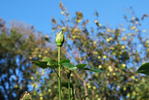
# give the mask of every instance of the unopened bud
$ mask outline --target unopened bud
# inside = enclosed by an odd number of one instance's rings
[[[56,42],[57,46],[61,46],[60,47],[63,45],[64,41],[64,36],[63,31],[59,31],[61,32],[57,33],[56,38]]]

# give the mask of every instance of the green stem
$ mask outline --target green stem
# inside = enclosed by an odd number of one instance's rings
[[[71,89],[70,84],[71,78],[70,80],[70,75],[69,73],[68,80],[68,88],[69,96],[69,100],[71,100]]]
[[[60,58],[60,54],[61,48],[62,47],[58,46],[58,88],[59,96],[59,100],[61,100],[61,71]]]

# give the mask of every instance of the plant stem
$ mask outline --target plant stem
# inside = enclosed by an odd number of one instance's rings
[[[70,77],[71,73],[70,71],[68,78],[68,88],[69,96],[69,100],[71,100],[71,86],[70,88],[71,76]]]
[[[58,88],[59,96],[59,100],[61,100],[61,71],[60,58],[60,54],[61,48],[62,47],[58,46]]]

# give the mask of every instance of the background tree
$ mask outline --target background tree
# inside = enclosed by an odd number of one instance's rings
[[[73,72],[71,76],[72,78],[72,87],[74,87],[74,96],[75,100],[117,100],[121,99],[128,100],[146,100],[149,98],[148,89],[149,91],[148,82],[148,77],[140,75],[136,71],[137,67],[144,62],[148,61],[148,52],[149,42],[148,38],[145,38],[145,34],[142,28],[144,19],[141,17],[145,16],[143,14],[140,18],[134,15],[130,16],[123,16],[127,23],[127,25],[123,26],[122,25],[114,29],[101,24],[100,21],[98,12],[95,13],[95,19],[93,23],[90,19],[85,19],[82,12],[76,12],[76,16],[72,17],[62,3],[60,3],[61,15],[62,13],[64,19],[58,20],[54,19],[56,18],[51,19],[53,27],[52,26],[53,33],[62,28],[65,29],[65,37],[66,39],[64,48],[66,52],[65,53],[66,58],[69,58],[74,64],[81,63],[86,63],[89,67],[93,66],[97,68],[101,68],[105,71],[99,74],[86,71]],[[40,83],[41,85],[38,89],[40,88],[40,94],[36,93],[34,96],[43,100],[48,100],[50,97],[53,100],[57,100],[57,95],[56,89],[57,87],[55,83],[56,81],[53,74],[49,74],[49,78]],[[66,84],[68,80],[63,76],[63,91],[64,99],[68,98],[68,93]],[[49,87],[46,90],[45,87]],[[48,86],[45,84],[48,83]],[[53,34],[51,37],[53,38]],[[38,81],[38,77],[36,80]]]
[[[35,72],[37,68],[32,66],[30,59],[31,52],[35,49],[45,47],[45,43],[46,43],[45,39],[42,37],[40,33],[35,31],[35,29],[31,26],[23,24],[17,22],[13,22],[10,27],[7,27],[5,21],[1,19],[0,20],[0,97],[4,98],[0,100],[3,100],[5,97],[5,100],[18,100],[22,94],[30,89],[29,84],[29,83],[31,80],[31,74]]]

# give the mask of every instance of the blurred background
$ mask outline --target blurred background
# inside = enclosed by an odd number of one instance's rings
[[[70,59],[72,64],[84,63],[88,65],[87,68],[92,66],[103,70],[105,72],[97,73],[86,71],[74,71],[71,76],[72,78],[72,85],[74,94],[73,96],[74,100],[149,100],[149,80],[148,76],[138,74],[136,71],[140,65],[149,61],[149,34],[148,36],[149,28],[149,1],[145,0],[91,0],[93,1],[85,0],[70,0],[72,1],[64,0],[43,0],[45,1],[37,0],[0,0],[0,100],[19,100],[26,90],[29,92],[34,100],[58,100],[57,83],[56,73],[51,69],[48,68],[44,69],[37,66],[32,63],[32,60],[41,59],[44,57],[49,57],[56,60],[57,58],[57,49],[55,43],[55,35],[63,28],[65,31],[65,42],[62,51],[62,59]],[[63,100],[68,100],[68,90],[66,85],[68,81],[64,71],[62,71],[62,80]]]

